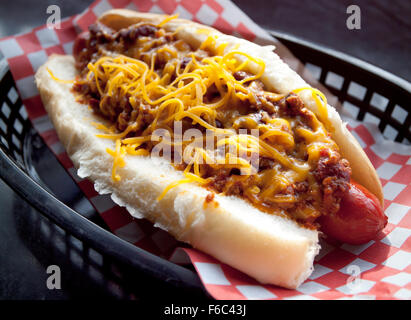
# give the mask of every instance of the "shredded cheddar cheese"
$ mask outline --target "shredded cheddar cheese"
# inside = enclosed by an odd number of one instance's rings
[[[125,148],[123,147],[120,139],[117,139],[115,145],[115,150],[112,150],[109,148],[106,149],[106,152],[112,156],[114,160],[113,159],[112,175],[112,179],[117,182],[121,180],[121,179],[120,175],[116,173],[117,166],[121,168],[125,166],[124,156],[126,152]]]
[[[306,87],[291,91],[296,94],[306,90],[310,91],[318,109],[303,121],[289,116],[258,119],[249,114],[242,115],[236,109],[236,105],[272,103],[285,99],[287,95],[270,92],[253,87],[251,83],[261,80],[267,66],[263,60],[240,50],[238,46],[227,51],[228,43],[222,43],[205,28],[197,31],[207,36],[195,52],[182,43],[157,43],[156,39],[142,38],[133,49],[133,57],[120,53],[100,56],[87,65],[86,81],[94,86],[100,97],[100,108],[103,108],[104,100],[124,97],[132,108],[138,112],[137,118],[120,131],[100,124],[93,125],[102,132],[97,137],[116,141],[114,150],[107,148],[107,153],[113,157],[112,178],[115,183],[122,179],[117,169],[124,167],[126,156],[148,156],[153,148],[160,143],[172,147],[173,152],[185,160],[183,178],[168,184],[156,200],[162,200],[170,190],[182,184],[191,183],[206,185],[212,181],[204,164],[213,169],[241,170],[242,175],[234,178],[229,184],[247,183],[243,193],[250,198],[282,205],[299,202],[297,195],[283,193],[287,188],[296,183],[306,181],[313,182],[312,171],[324,148],[339,150],[326,131],[330,128],[328,118],[326,97],[317,89]],[[193,144],[206,142],[206,136],[177,140],[173,130],[176,121],[182,121],[200,130],[214,134],[215,149],[211,150]],[[270,160],[271,167],[262,171],[252,162],[254,158]],[[166,18],[156,27],[160,28],[178,15]],[[141,127],[144,115],[150,116],[151,122]],[[169,135],[159,137],[157,129],[164,129]],[[235,76],[242,72],[248,76],[242,77]],[[50,77],[57,80],[50,71]],[[257,135],[250,133],[256,129]],[[246,132],[240,132],[245,127]],[[223,156],[219,151],[225,151]]]
[[[304,88],[299,88],[292,91],[297,94],[298,93],[302,91],[307,90],[311,91],[312,95],[312,97],[314,100],[316,104],[318,111],[318,116],[321,120],[326,126],[328,130],[332,129],[330,122],[329,124],[328,115],[327,104],[327,100],[325,96],[322,92],[317,89],[310,87],[302,87]]]
[[[61,79],[55,76],[52,71],[48,68],[47,69],[47,70],[51,78],[56,81],[62,83],[66,83],[71,84],[75,82],[74,78],[73,80],[67,80]]]
[[[177,15],[168,16],[159,24],[156,26],[161,27],[163,26],[170,21],[175,19],[178,18],[179,14],[175,14]]]

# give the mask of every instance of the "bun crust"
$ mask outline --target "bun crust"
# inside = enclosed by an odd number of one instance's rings
[[[314,257],[319,253],[318,232],[301,227],[292,220],[264,213],[237,197],[215,194],[213,202],[205,201],[209,191],[193,183],[181,184],[169,191],[159,202],[157,198],[168,184],[183,179],[182,172],[176,170],[165,159],[125,155],[126,166],[116,169],[122,179],[116,183],[111,179],[112,157],[106,152],[106,148],[114,148],[114,141],[97,138],[95,134],[102,133],[93,126],[92,121],[109,125],[106,120],[98,116],[86,105],[78,103],[70,90],[72,85],[53,80],[48,73],[47,68],[57,77],[63,79],[73,79],[76,74],[73,56],[52,55],[36,74],[35,79],[44,105],[69,156],[78,170],[78,175],[94,181],[95,189],[102,194],[110,194],[114,202],[125,207],[135,218],[146,218],[178,239],[249,275],[262,283],[274,284],[288,288],[297,288],[312,273]],[[238,49],[257,56],[266,62],[266,70],[262,80],[268,88],[280,93],[285,93],[308,85],[273,52],[271,47],[262,47],[241,39],[225,35],[214,29],[187,20],[175,19],[164,25],[166,29],[176,31],[177,36],[187,42],[193,47],[198,47],[207,35],[196,31],[202,29],[219,35],[218,41],[231,43],[226,50],[238,45]],[[334,130],[332,134],[342,153],[351,163],[354,178],[382,200],[381,185],[373,167],[356,140],[348,131],[334,108],[329,106],[329,116]],[[111,10],[100,17],[99,21],[114,29],[120,29],[142,21],[159,24],[166,16],[123,10]],[[315,111],[316,105],[312,98],[302,91],[301,96],[309,108]]]

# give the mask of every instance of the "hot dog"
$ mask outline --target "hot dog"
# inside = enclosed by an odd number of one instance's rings
[[[36,80],[42,99],[63,144],[81,176],[90,178],[99,193],[111,193],[115,202],[126,207],[133,216],[147,218],[176,237],[263,282],[294,289],[311,274],[313,260],[319,249],[318,238],[321,231],[336,239],[350,243],[363,243],[375,237],[387,223],[381,207],[383,199],[378,176],[365,154],[321,92],[310,87],[268,48],[261,47],[244,40],[222,34],[211,28],[173,17],[132,12],[125,10],[112,10],[101,17],[89,30],[78,37],[73,49],[73,56],[54,56],[36,73]],[[204,145],[212,133],[211,148]]]
[[[324,233],[334,238],[343,242],[356,245],[366,243],[374,239],[382,229],[386,226],[388,219],[384,214],[383,210],[377,198],[366,189],[353,181],[351,181],[349,189],[343,197],[341,202],[339,211],[329,215],[325,215],[321,217],[319,222]]]

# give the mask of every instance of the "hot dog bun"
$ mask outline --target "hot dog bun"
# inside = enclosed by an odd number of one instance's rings
[[[265,74],[262,79],[267,88],[279,93],[288,93],[298,88],[310,86],[277,55],[272,51],[272,47],[263,47],[246,40],[224,34],[213,28],[190,21],[182,19],[175,19],[166,24],[164,28],[171,31],[177,30],[178,37],[184,40],[194,47],[198,47],[208,36],[205,32],[195,32],[199,29],[207,29],[211,33],[218,35],[217,44],[230,42],[227,51],[239,44],[238,50],[257,56],[262,59],[266,64]],[[383,206],[384,198],[380,180],[373,166],[361,146],[355,138],[348,130],[334,107],[327,104],[329,119],[334,129],[331,133],[334,141],[338,144],[342,156],[347,159],[350,163],[352,171],[352,178],[365,187],[376,196]],[[109,10],[99,18],[101,22],[115,30],[118,30],[140,22],[149,22],[156,24],[164,20],[166,16],[162,15],[147,13],[143,13],[122,9]],[[307,107],[313,111],[316,111],[317,107],[315,102],[309,92],[304,92],[298,93]]]
[[[295,289],[312,273],[314,256],[319,252],[318,231],[303,228],[292,220],[263,213],[240,198],[216,194],[212,202],[205,201],[209,191],[193,183],[182,184],[172,189],[158,202],[157,198],[168,184],[183,179],[182,172],[175,170],[167,160],[157,158],[125,156],[126,166],[117,170],[123,179],[115,183],[111,177],[112,158],[105,150],[114,147],[114,141],[95,137],[100,132],[91,123],[95,121],[108,125],[107,121],[97,115],[85,105],[77,102],[71,91],[71,85],[53,80],[47,70],[51,70],[56,77],[63,79],[73,79],[76,74],[73,56],[54,55],[37,71],[35,79],[45,107],[68,154],[77,168],[79,177],[86,177],[94,182],[96,190],[102,194],[111,194],[113,200],[121,206],[125,206],[134,217],[146,218],[175,237],[264,283],[268,283]],[[200,28],[219,35],[218,41],[229,42],[231,47],[239,43],[239,49],[257,56],[267,64],[262,80],[268,88],[283,93],[308,85],[275,54],[268,48],[261,47],[250,42],[222,34],[216,30],[186,20],[176,19],[165,25],[165,29],[176,30],[177,36],[195,48],[204,40],[205,34],[196,32]],[[381,187],[374,169],[358,143],[345,127],[335,109],[329,106],[329,117],[334,129],[332,134],[342,153],[351,163],[354,179],[366,187],[382,201]],[[160,23],[165,16],[122,10],[112,10],[102,16],[99,21],[116,30],[141,21]],[[311,97],[302,92],[301,96],[307,105],[314,110],[316,106]]]

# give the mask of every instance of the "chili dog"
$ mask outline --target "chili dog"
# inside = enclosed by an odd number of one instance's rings
[[[40,94],[61,141],[81,176],[92,180],[98,192],[111,194],[114,201],[127,209],[135,217],[148,219],[180,240],[188,243],[264,283],[270,283],[289,288],[297,288],[312,272],[313,260],[320,248],[318,238],[323,233],[338,240],[353,244],[363,243],[375,238],[388,222],[382,208],[383,201],[382,188],[374,168],[358,143],[345,127],[335,109],[328,105],[323,94],[308,85],[269,48],[223,34],[212,28],[174,17],[121,10],[110,10],[75,41],[72,56],[51,56],[35,75]],[[204,147],[208,135],[212,134],[212,148]],[[198,136],[189,136],[187,132],[197,132]]]

